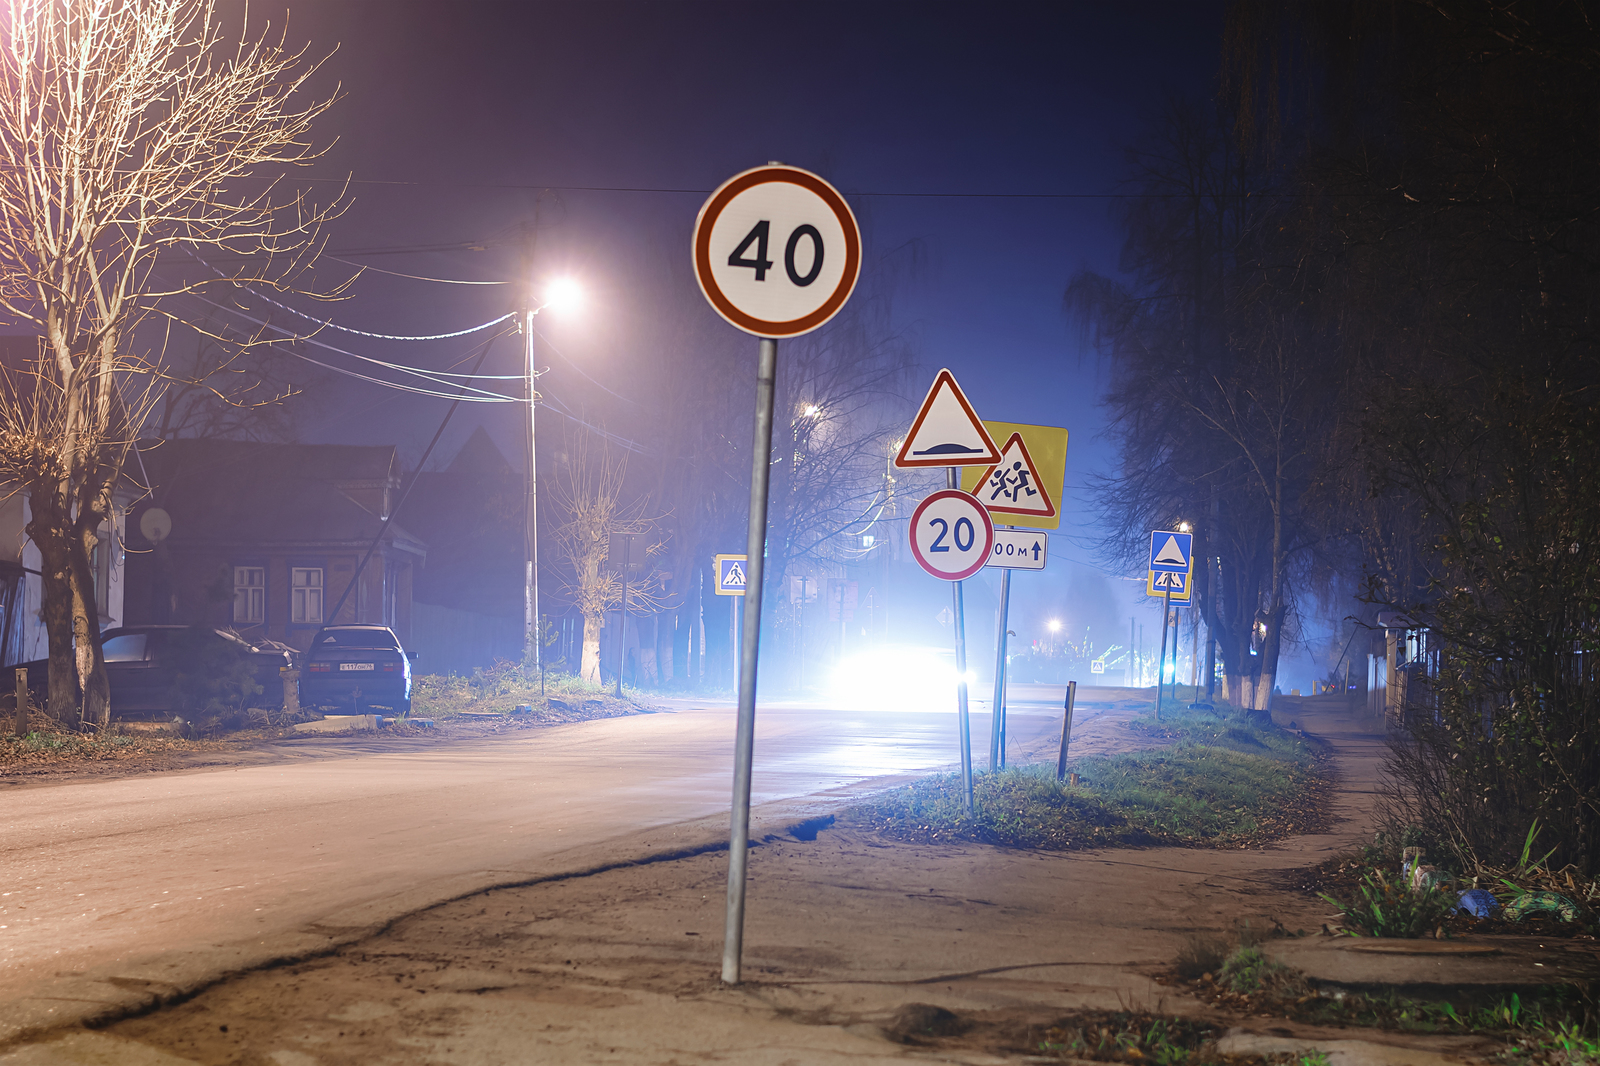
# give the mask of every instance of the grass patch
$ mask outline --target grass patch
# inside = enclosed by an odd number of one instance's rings
[[[114,726],[110,731],[80,732],[41,726],[22,736],[0,736],[0,767],[13,768],[34,767],[60,763],[134,761],[156,756],[234,750],[235,746],[225,742],[184,739],[170,733],[157,731],[124,733]]]
[[[851,810],[848,817],[887,836],[920,843],[971,841],[1010,847],[1062,849],[1116,845],[1170,844],[1217,847],[1245,846],[1304,831],[1320,823],[1326,779],[1316,755],[1300,738],[1213,715],[1195,715],[1160,723],[1139,719],[1137,728],[1175,729],[1177,744],[1157,750],[1074,760],[1079,786],[1056,781],[1053,765],[1016,768],[974,776],[975,814],[963,812],[960,775],[936,775],[889,792]]]
[[[514,715],[519,705],[533,708],[517,717],[541,721],[571,721],[638,713],[645,708],[626,687],[622,698],[616,698],[613,689],[588,682],[574,675],[546,671],[542,698],[538,670],[520,663],[502,661],[489,668],[475,670],[471,676],[449,675],[424,675],[413,678],[413,716],[443,719],[462,718],[474,715]]]
[[[1382,870],[1375,870],[1358,885],[1359,898],[1346,902],[1324,893],[1321,899],[1341,909],[1343,930],[1354,936],[1398,938],[1417,938],[1434,935],[1456,909],[1456,894],[1447,890],[1430,887],[1415,890],[1400,880],[1390,880]]]

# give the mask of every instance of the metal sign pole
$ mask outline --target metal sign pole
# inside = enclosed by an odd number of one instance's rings
[[[1059,752],[1056,777],[1058,781],[1065,779],[1075,700],[1076,681],[1069,681],[1066,695],[1064,713],[1064,722]]]
[[[1162,641],[1158,658],[1157,697],[1155,708],[1155,716],[1157,721],[1161,721],[1161,706],[1164,689],[1164,679],[1166,656],[1168,617],[1170,611],[1171,591],[1169,586],[1164,595]]]
[[[722,981],[735,985],[740,979],[747,870],[753,739],[764,565],[776,366],[776,340],[762,338],[759,343],[758,373],[752,456],[752,474],[747,543],[745,607],[743,623],[731,823],[727,904]]]
[[[1003,712],[1005,697],[1005,660],[1007,640],[1009,593],[1011,571],[1008,567],[1003,571],[999,604],[996,643],[996,660],[992,709],[990,764],[990,773],[996,772],[1003,764]]]
[[[966,649],[965,642],[963,581],[952,582],[957,680],[957,701],[963,789],[963,809],[970,814],[974,809],[970,723],[968,708],[968,690],[966,678]],[[959,467],[949,467],[946,472],[948,488],[959,489]]]

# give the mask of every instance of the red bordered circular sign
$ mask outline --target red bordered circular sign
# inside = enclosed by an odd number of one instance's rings
[[[995,533],[991,517],[980,501],[969,493],[946,488],[932,494],[922,501],[913,513],[909,529],[911,549],[919,565],[932,576],[950,581],[964,580],[976,574],[985,564],[993,548]]]
[[[793,167],[770,165],[739,173],[716,190],[702,207],[696,223],[692,245],[695,272],[700,287],[713,308],[733,326],[762,338],[795,337],[820,327],[842,308],[857,283],[861,261],[859,228],[850,209],[836,189],[815,174]]]

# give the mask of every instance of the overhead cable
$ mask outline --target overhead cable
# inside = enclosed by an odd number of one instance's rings
[[[534,331],[539,340],[564,360],[567,364],[584,378],[611,395],[628,403],[641,407],[645,406],[637,401],[616,392],[588,374],[574,361],[568,357],[541,332],[535,326]]]
[[[319,319],[271,298],[245,284],[234,282],[237,287],[272,305],[320,326],[371,338],[398,341],[430,341],[450,339],[481,331],[515,316],[516,312],[509,312],[495,319],[466,329],[431,335],[394,335],[365,331],[339,325],[330,320]],[[191,256],[212,271],[219,277],[227,279],[227,275],[191,251]]]
[[[592,424],[571,413],[559,399],[552,394],[541,394],[540,400],[542,406],[590,430],[606,440],[634,453],[642,455],[648,454],[647,450],[636,442],[619,436]]]
[[[425,372],[346,351],[309,337],[303,337],[265,320],[248,315],[236,308],[226,306],[196,294],[191,294],[198,300],[251,322],[284,335],[285,340],[314,345],[346,356],[394,370],[419,376],[436,384],[453,388],[464,388],[479,395],[461,397],[468,402],[502,402],[525,403],[525,399],[438,380]],[[435,391],[401,383],[387,381],[326,363],[291,349],[285,349],[293,356],[343,375],[401,391],[445,399],[456,399],[455,394]],[[271,340],[268,344],[276,349],[281,342]]]
[[[507,281],[499,280],[479,281],[435,278],[402,273],[352,261],[324,253],[323,257],[362,269],[397,277],[426,282],[460,285],[493,286],[511,284]]]

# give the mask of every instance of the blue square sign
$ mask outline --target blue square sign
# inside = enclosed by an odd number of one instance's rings
[[[1192,533],[1159,530],[1152,532],[1151,539],[1149,570],[1164,573],[1188,573],[1190,568],[1192,545]]]
[[[720,554],[715,557],[717,581],[715,591],[717,595],[732,595],[741,596],[745,594],[747,583],[746,569],[747,559],[746,555]]]

